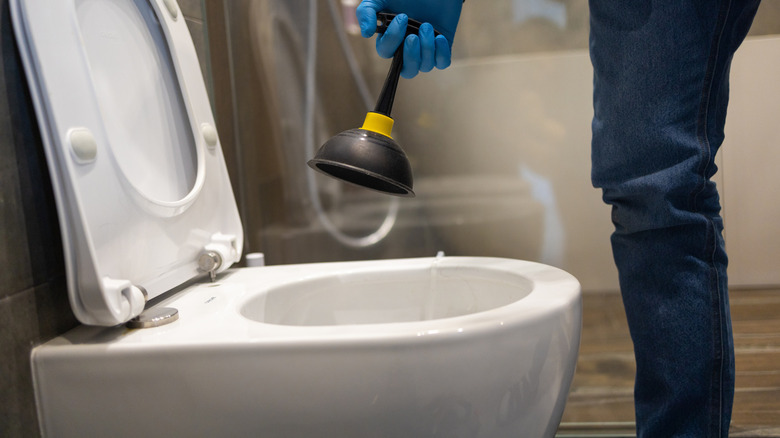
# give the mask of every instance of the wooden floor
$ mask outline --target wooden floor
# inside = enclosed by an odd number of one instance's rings
[[[616,293],[590,293],[584,295],[583,327],[581,347],[575,377],[557,437],[626,437],[635,436],[632,390],[635,365],[630,338],[620,296]],[[736,354],[736,390],[730,437],[780,437],[780,290],[739,290],[730,292],[730,298]]]

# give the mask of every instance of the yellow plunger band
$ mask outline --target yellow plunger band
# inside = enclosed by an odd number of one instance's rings
[[[391,138],[392,129],[394,122],[392,118],[376,112],[368,112],[363,125],[361,129],[372,131]]]

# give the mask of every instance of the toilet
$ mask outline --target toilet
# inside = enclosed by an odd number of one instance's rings
[[[434,256],[425,258],[234,268],[242,256],[243,232],[196,53],[184,19],[175,0],[11,0],[11,14],[51,174],[64,246],[70,304],[81,326],[32,350],[31,359],[35,396],[42,435],[57,437],[113,436],[410,437],[553,437],[560,421],[575,368],[581,329],[581,294],[578,280],[562,270],[541,264],[507,258]]]

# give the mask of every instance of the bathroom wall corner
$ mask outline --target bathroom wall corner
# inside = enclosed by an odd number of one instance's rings
[[[47,167],[34,112],[17,49],[7,0],[0,0],[0,52],[2,59],[0,66],[0,267],[0,381],[0,436],[9,438],[18,437],[33,437],[39,435],[29,360],[31,348],[65,332],[77,324],[68,303],[64,264],[58,220]]]

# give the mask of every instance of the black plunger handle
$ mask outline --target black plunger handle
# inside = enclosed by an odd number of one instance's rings
[[[395,53],[392,61],[391,66],[375,107],[374,112],[390,117],[390,116],[403,63],[403,50],[400,46]]]
[[[390,118],[390,116],[403,63],[403,41],[394,54],[390,69],[375,107],[374,112],[382,114]],[[384,33],[396,14],[386,13],[377,13],[377,32]],[[417,34],[422,23],[416,20],[409,18],[405,36],[413,34]],[[434,29],[434,36],[438,36],[440,33]]]

